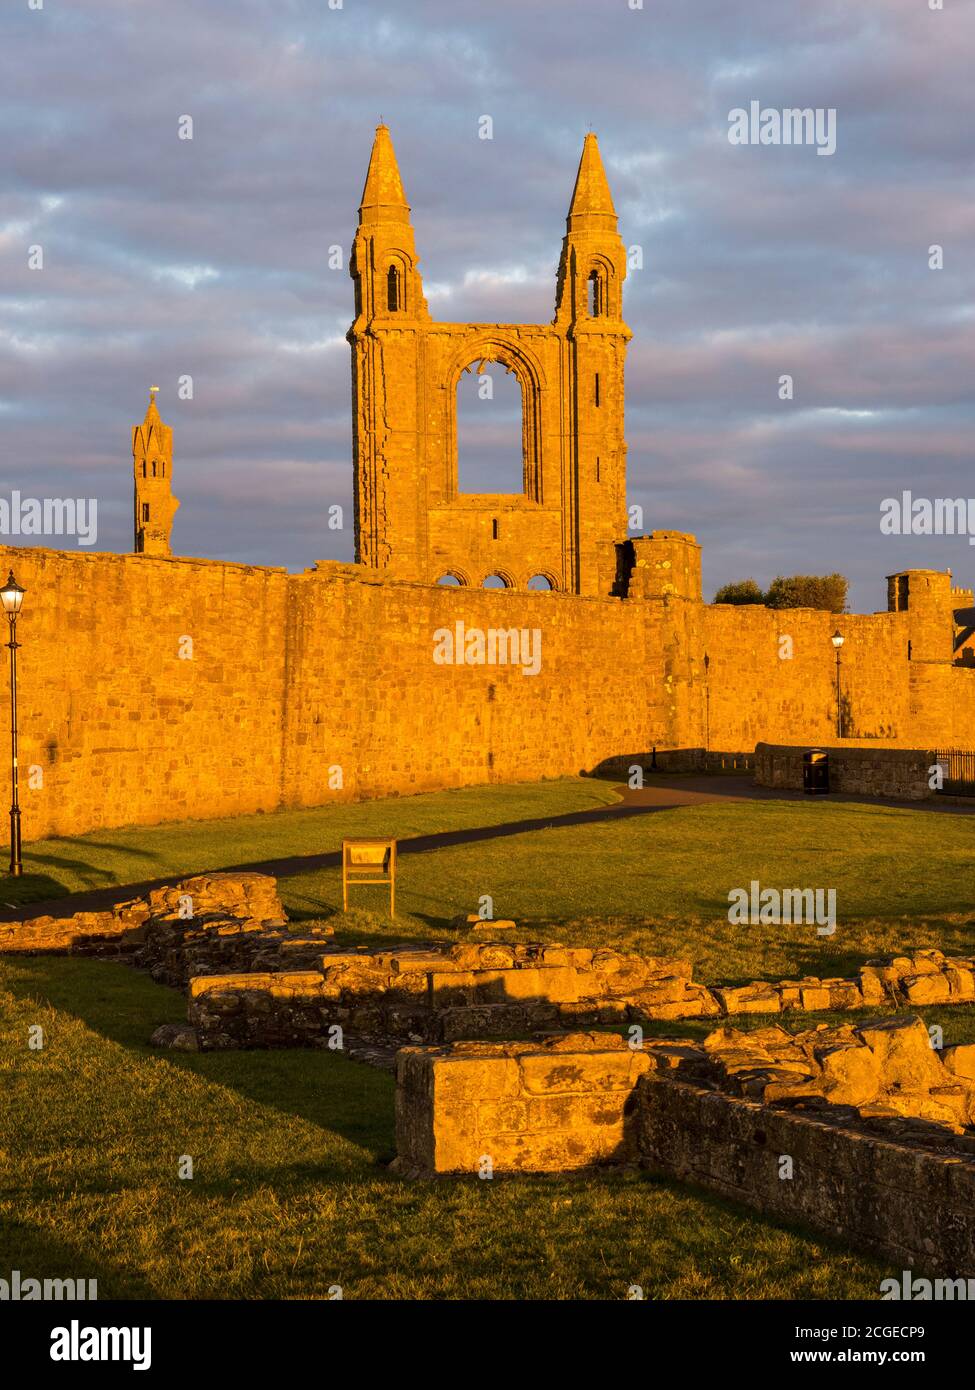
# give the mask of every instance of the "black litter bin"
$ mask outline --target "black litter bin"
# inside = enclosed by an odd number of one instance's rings
[[[819,750],[807,751],[803,756],[803,789],[806,794],[828,794],[830,790],[829,773],[829,753]]]

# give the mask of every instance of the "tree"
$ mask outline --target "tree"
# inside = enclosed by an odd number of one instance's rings
[[[753,579],[748,579],[732,583],[723,586],[715,594],[714,602],[739,605],[760,605],[766,603],[766,596]]]
[[[804,608],[820,609],[834,613],[842,613],[846,606],[848,582],[841,574],[834,573],[826,576],[800,575],[785,577],[779,576],[774,579],[764,600],[768,607],[775,609]]]

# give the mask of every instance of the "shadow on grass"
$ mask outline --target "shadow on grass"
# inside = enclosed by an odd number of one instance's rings
[[[75,873],[87,886],[83,891],[69,890],[54,877],[27,873],[20,879],[8,882],[6,903],[0,893],[0,905],[22,906],[52,903],[52,909],[68,914],[83,910],[99,910],[153,887],[198,873],[259,872],[282,878],[341,866],[341,850],[236,863],[183,868],[158,879],[121,880],[115,870],[97,868],[81,860],[37,853],[27,848],[27,862],[47,863]],[[547,829],[601,823],[677,808],[670,806],[629,806],[619,803],[608,806],[455,830],[437,831],[398,840],[399,855],[423,853]],[[135,855],[152,863],[160,862],[157,855],[127,846],[87,840],[67,843],[85,844],[123,854]],[[0,912],[0,920],[6,920],[10,913]],[[62,900],[75,899],[70,905]]]
[[[93,1254],[90,1248],[64,1240],[42,1227],[13,1218],[4,1221],[0,1238],[0,1264],[9,1280],[9,1271],[19,1269],[22,1279],[97,1280],[96,1290],[86,1301],[118,1298],[131,1299],[152,1299],[160,1296],[141,1272],[112,1263],[101,1253]],[[72,1312],[77,1315],[77,1305],[72,1304]]]
[[[23,903],[43,901],[67,895],[70,891],[66,884],[53,873],[35,871],[33,866],[38,865],[54,871],[60,870],[66,875],[72,875],[83,883],[88,890],[114,885],[119,881],[115,870],[100,868],[83,859],[63,854],[41,852],[28,846],[24,856],[26,871],[21,878],[6,885],[0,896],[5,897],[9,889],[11,898]],[[109,851],[121,857],[126,856],[152,864],[159,862],[159,856],[150,851],[129,846],[85,838],[79,841],[66,840],[50,840],[44,843],[56,847],[61,844],[76,850],[80,845],[89,849]]]
[[[148,975],[117,962],[58,957],[36,957],[7,962],[2,984],[18,1000],[38,1000],[79,1019],[92,1031],[142,1057],[152,1057],[235,1092],[251,1102],[267,1106],[337,1134],[368,1152],[375,1163],[389,1162],[394,1155],[393,1112],[394,1084],[392,1076],[327,1049],[268,1049],[191,1053],[151,1048],[147,1039],[160,1024],[186,1022],[186,999],[180,992],[153,981]]]

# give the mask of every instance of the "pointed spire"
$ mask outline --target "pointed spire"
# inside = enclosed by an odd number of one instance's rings
[[[567,228],[569,232],[580,230],[616,229],[616,213],[599,149],[596,134],[590,131],[585,139],[567,220]]]
[[[406,201],[395,153],[388,127],[382,123],[377,127],[359,210],[359,224],[382,222],[408,222],[410,209]]]
[[[145,452],[154,447],[153,440],[157,441],[162,447],[166,447],[166,441],[171,438],[172,430],[163,422],[159,412],[156,398],[159,388],[154,386],[150,388],[150,398],[143,422],[133,426],[133,449],[139,448]]]

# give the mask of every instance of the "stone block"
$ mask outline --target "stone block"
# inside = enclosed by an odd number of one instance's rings
[[[942,1063],[946,1071],[953,1077],[958,1077],[975,1082],[975,1043],[953,1045],[943,1049],[941,1055]]]
[[[729,1015],[748,1013],[775,1013],[781,1010],[781,998],[775,986],[758,983],[737,987],[716,988],[713,992],[724,1012]]]
[[[945,1076],[936,1052],[931,1048],[929,1033],[919,1018],[892,1018],[858,1025],[858,1034],[876,1056],[884,1078],[885,1087],[911,1091],[922,1092],[944,1083]]]
[[[529,1095],[590,1094],[594,1092],[632,1089],[638,1076],[648,1069],[649,1063],[643,1053],[629,1050],[625,1053],[615,1052],[595,1052],[564,1054],[554,1056],[541,1053],[522,1055],[519,1059],[523,1088]]]
[[[900,984],[902,992],[909,1003],[918,1006],[949,1002],[951,994],[949,978],[943,973],[926,972],[918,975],[902,977]]]
[[[883,1075],[881,1065],[876,1053],[866,1046],[855,1044],[829,1047],[817,1055],[822,1070],[825,1092],[832,1104],[847,1104],[856,1106],[874,1101],[883,1089]]]

